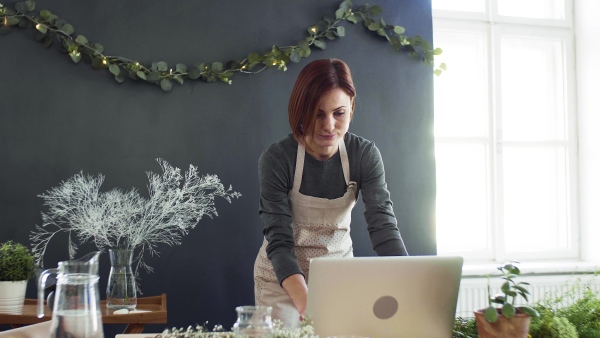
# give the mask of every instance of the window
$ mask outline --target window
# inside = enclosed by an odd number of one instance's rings
[[[570,259],[579,257],[579,228],[577,208],[577,145],[574,80],[574,41],[571,0],[433,0],[434,18],[434,45],[443,49],[441,60],[447,64],[448,70],[435,79],[435,134],[437,173],[437,241],[439,254],[460,254],[468,260],[501,261],[508,259]]]

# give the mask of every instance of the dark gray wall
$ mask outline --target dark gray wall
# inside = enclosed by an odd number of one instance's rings
[[[35,197],[79,172],[106,175],[104,189],[117,188],[146,190],[146,171],[161,172],[154,158],[161,157],[184,170],[190,164],[198,165],[201,172],[217,174],[226,185],[230,184],[244,196],[231,204],[217,200],[218,217],[203,219],[178,247],[160,247],[161,257],[145,257],[156,273],[141,275],[144,295],[168,294],[169,326],[185,326],[206,321],[230,328],[235,320],[235,306],[253,303],[252,263],[262,240],[260,220],[257,213],[258,189],[256,168],[259,155],[268,145],[288,135],[287,102],[295,77],[305,64],[317,58],[341,58],[351,66],[358,92],[357,107],[350,131],[376,142],[384,159],[389,187],[401,232],[410,254],[435,254],[434,202],[435,198],[435,170],[433,148],[433,101],[432,70],[415,59],[396,52],[384,41],[360,25],[345,24],[347,37],[329,43],[325,51],[316,50],[299,64],[291,64],[287,72],[270,69],[256,75],[235,74],[233,85],[189,82],[167,94],[155,86],[131,81],[118,85],[107,71],[97,71],[84,64],[75,64],[55,46],[46,50],[34,40],[34,31],[15,30],[0,39],[0,241],[11,239],[28,244],[28,237],[35,224],[40,224],[41,198]],[[247,53],[268,51],[273,44],[290,45],[303,38],[307,28],[325,15],[333,14],[341,0],[280,1],[276,0],[245,1],[225,0],[181,1],[108,0],[104,1],[37,0],[37,9],[47,9],[74,25],[76,32],[104,45],[106,54],[123,56],[147,63],[154,61],[191,64],[242,59]],[[421,35],[430,42],[432,37],[430,1],[419,0],[380,0],[386,22],[405,26],[409,35]],[[353,212],[353,235],[356,256],[372,255],[360,202]],[[56,238],[45,260],[46,267],[54,267],[58,261],[67,259],[66,238]],[[104,292],[109,266],[107,255],[102,255],[100,288]],[[163,330],[164,325],[150,326],[145,332]],[[27,297],[34,297],[34,286],[30,281]],[[107,336],[113,336],[115,328],[107,328]]]

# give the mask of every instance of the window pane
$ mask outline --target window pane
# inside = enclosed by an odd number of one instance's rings
[[[444,50],[435,61],[447,63],[448,70],[434,80],[436,161],[437,165],[437,206],[436,213],[438,252],[442,254],[459,254],[468,259],[479,260],[512,258],[516,259],[571,258],[578,253],[576,209],[572,210],[575,187],[570,180],[578,169],[569,167],[576,159],[574,126],[571,121],[573,104],[573,89],[567,84],[572,79],[574,38],[570,13],[573,0],[432,0],[434,32],[434,46]]]
[[[445,0],[432,0],[432,8],[435,10],[465,11],[468,12],[478,12],[483,13],[485,10],[485,0],[455,0],[451,1]]]
[[[480,250],[489,250],[488,243],[488,229],[489,229],[487,180],[486,171],[486,149],[484,145],[453,144],[438,144],[435,151],[437,171],[436,177],[437,185],[436,213],[437,235],[437,247],[439,253],[460,252],[466,252]]]
[[[470,32],[436,29],[434,33],[434,41],[436,46],[442,46],[444,62],[449,65],[448,70],[434,80],[435,95],[434,99],[435,111],[435,136],[442,136],[483,137],[488,135],[488,118],[489,114],[487,72],[486,34],[482,32]]]
[[[498,0],[497,2],[498,14],[504,16],[508,16],[528,18],[563,20],[565,19],[565,5],[564,0]]]
[[[564,87],[563,61],[563,45],[561,40],[544,38],[504,36],[501,39],[501,58],[502,122],[503,136],[505,140],[564,140],[566,135]]]
[[[567,249],[569,245],[569,236],[567,216],[567,191],[566,156],[564,148],[525,148],[503,147],[503,156],[504,181],[503,188],[504,196],[503,200],[504,208],[505,247],[508,252],[520,252],[562,249]]]

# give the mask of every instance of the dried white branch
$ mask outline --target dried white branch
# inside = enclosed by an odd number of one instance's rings
[[[231,186],[226,190],[216,175],[199,176],[197,167],[191,165],[183,176],[178,168],[172,166],[160,157],[157,161],[162,168],[162,175],[147,172],[149,198],[142,197],[135,189],[128,191],[115,189],[105,192],[99,191],[105,177],[101,174],[95,177],[80,173],[43,194],[39,195],[44,201],[47,211],[42,213],[42,225],[35,228],[30,237],[33,244],[32,250],[37,256],[37,262],[41,267],[48,244],[54,236],[64,232],[69,232],[69,250],[70,260],[75,257],[78,245],[92,241],[100,251],[108,248],[124,248],[132,250],[139,250],[134,259],[136,276],[141,266],[149,272],[153,269],[143,261],[144,252],[148,252],[152,255],[158,254],[157,244],[180,245],[182,239],[205,215],[211,217],[218,215],[214,203],[215,197],[221,197],[231,203],[231,199],[241,197],[240,193],[232,190]]]

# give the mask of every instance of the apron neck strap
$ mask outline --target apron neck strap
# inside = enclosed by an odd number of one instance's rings
[[[302,179],[304,163],[306,150],[304,144],[298,143],[294,180],[292,190],[299,191]],[[350,180],[349,173],[349,161],[347,152],[344,141],[345,136],[340,139],[338,144],[342,165],[343,172],[346,184],[348,185]]]

